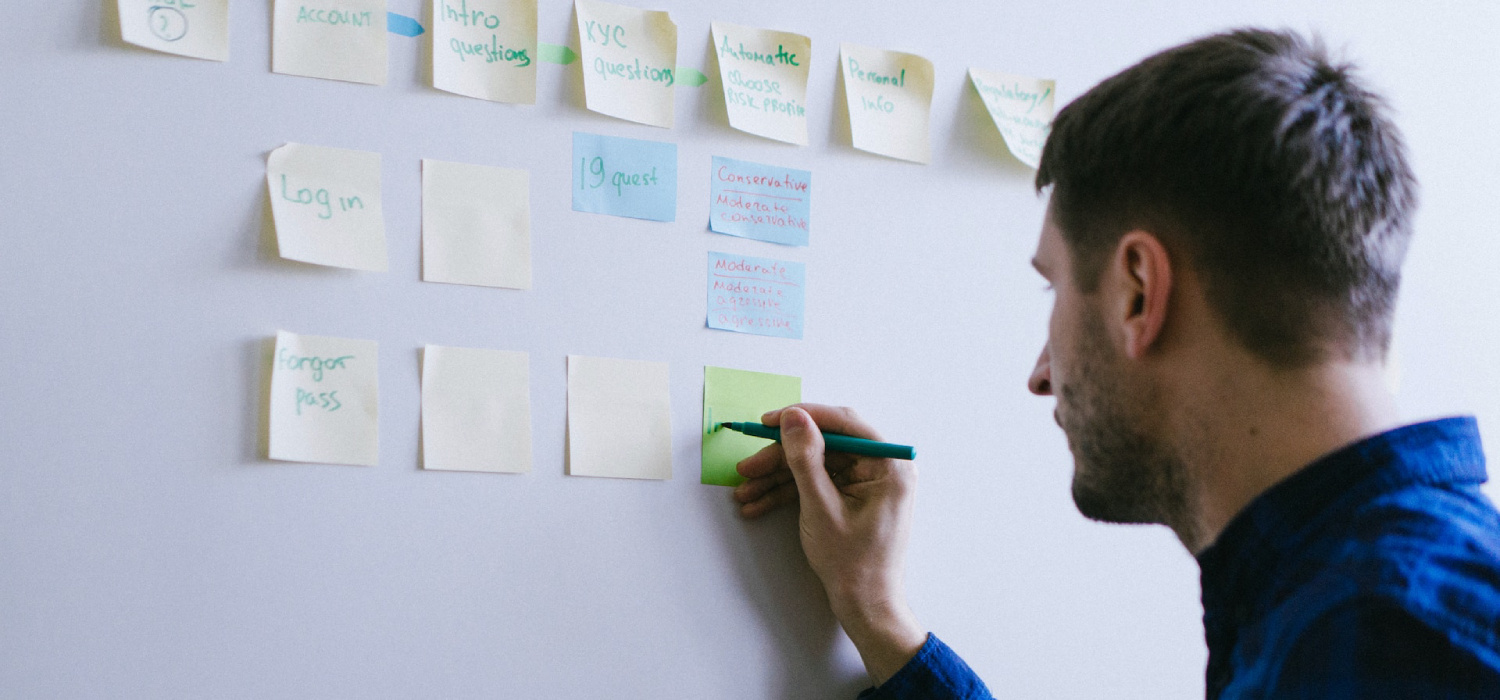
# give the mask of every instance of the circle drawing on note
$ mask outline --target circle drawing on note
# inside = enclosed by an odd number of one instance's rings
[[[148,22],[151,31],[160,39],[170,42],[180,40],[187,32],[188,22],[184,14],[178,8],[163,6],[154,6],[149,9]]]

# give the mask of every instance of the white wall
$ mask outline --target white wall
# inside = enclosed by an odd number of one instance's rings
[[[807,399],[854,405],[892,437],[920,447],[921,489],[908,578],[913,607],[924,622],[962,652],[1001,697],[1185,697],[1202,694],[1203,648],[1195,564],[1165,529],[1092,525],[1076,514],[1067,493],[1071,462],[1047,402],[1026,395],[1023,383],[1043,339],[1047,299],[1027,264],[1042,211],[1027,170],[1008,158],[964,75],[970,65],[1058,78],[1061,103],[1150,52],[1215,29],[1251,23],[1319,30],[1359,60],[1396,109],[1425,190],[1397,328],[1404,404],[1413,417],[1477,411],[1486,430],[1500,421],[1500,324],[1495,201],[1500,95],[1494,3],[1259,2],[889,3],[775,0],[735,7],[661,0],[680,26],[680,64],[711,71],[708,24],[713,19],[798,31],[814,38],[810,147],[783,146],[728,129],[717,82],[679,90],[678,128],[664,132],[583,111],[577,66],[541,65],[538,106],[510,108],[424,88],[423,41],[392,36],[392,84],[379,88],[269,74],[269,3],[235,0],[232,61],[223,65],[155,54],[119,44],[111,0],[10,4],[0,34],[0,549],[0,695],[8,697],[516,697],[795,698],[851,696],[866,680],[800,557],[790,516],[745,524],[734,515],[725,490],[696,483],[703,364],[803,375]],[[262,459],[268,338],[277,330],[375,339],[381,343],[381,462],[372,468],[274,463]],[[417,471],[418,349],[424,342],[530,351],[537,469],[525,477]],[[391,272],[357,273],[281,262],[273,253],[263,176],[265,153],[288,141],[382,152]],[[419,282],[419,158],[528,168],[532,175],[535,289],[524,293]],[[671,362],[676,478],[660,483],[564,477],[565,355],[570,352]],[[852,151],[835,81],[840,40],[921,53],[937,64],[933,163],[925,168]],[[571,130],[676,141],[682,173],[675,225],[572,213],[568,192]],[[817,184],[811,248],[788,249],[706,233],[709,158],[715,154],[810,169]],[[799,342],[704,330],[704,257],[708,249],[788,258],[808,263],[807,337]],[[540,11],[542,41],[574,45],[569,4],[547,0]],[[392,11],[424,15],[418,0],[390,0]]]

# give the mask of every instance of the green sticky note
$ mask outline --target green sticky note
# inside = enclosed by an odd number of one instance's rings
[[[736,471],[736,463],[770,444],[769,440],[750,436],[726,429],[715,432],[713,428],[720,422],[733,421],[758,422],[765,412],[801,402],[801,379],[796,377],[715,367],[705,367],[701,484],[736,486],[745,481]]]

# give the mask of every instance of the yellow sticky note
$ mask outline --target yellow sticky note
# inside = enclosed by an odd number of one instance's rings
[[[587,108],[593,111],[639,123],[668,128],[673,126],[677,47],[677,28],[665,11],[650,11],[593,0],[575,0]]]
[[[1032,168],[1038,167],[1043,147],[1049,133],[1054,112],[1055,94],[1055,81],[1034,78],[973,68],[968,71],[973,84],[1012,154]]]
[[[809,38],[800,34],[747,27],[721,22],[712,22],[711,27],[730,124],[735,129],[784,142],[802,145],[809,143],[805,104],[811,52]]]
[[[422,228],[423,276],[424,281],[522,289],[531,288],[529,177],[528,171],[423,159]]]
[[[118,0],[122,38],[128,43],[146,48],[171,54],[225,62],[229,57],[229,43],[228,0]]]
[[[383,85],[387,78],[387,16],[385,0],[275,0],[273,35],[273,55],[272,70],[277,73],[379,85]]]
[[[648,479],[671,479],[671,441],[668,367],[666,363],[577,356],[568,356],[568,474],[583,476]]]
[[[522,473],[530,471],[532,462],[528,354],[519,352],[426,345],[423,352],[422,369],[422,412],[421,417],[423,469],[438,470]]]
[[[386,271],[387,255],[381,196],[381,159],[378,153],[288,143],[272,152],[268,160],[267,177],[279,251],[283,258],[316,264],[372,271]]]
[[[844,43],[841,47],[841,61],[853,146],[858,149],[895,158],[921,163],[930,163],[930,112],[934,81],[934,68],[930,61],[920,56]]]
[[[361,465],[375,465],[378,458],[378,372],[377,345],[374,341],[296,334],[278,330],[273,365],[269,412],[270,438],[269,457],[274,460]]]
[[[434,0],[432,35],[433,84],[435,88],[460,95],[504,103],[534,104],[536,100],[537,0]]]

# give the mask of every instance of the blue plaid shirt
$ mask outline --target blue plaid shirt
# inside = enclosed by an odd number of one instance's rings
[[[1205,629],[1209,652],[1206,695],[1210,698],[1500,698],[1500,515],[1478,488],[1487,479],[1476,422],[1466,416],[1415,424],[1374,436],[1319,459],[1259,496],[1227,526],[1214,545],[1200,554]],[[990,699],[989,690],[955,653],[932,635],[916,657],[883,685],[860,694],[864,699],[925,698]]]

